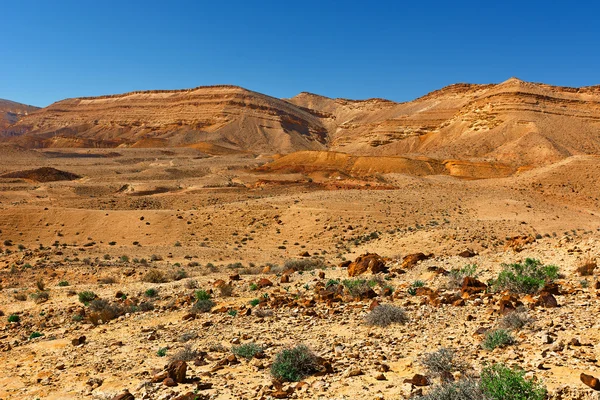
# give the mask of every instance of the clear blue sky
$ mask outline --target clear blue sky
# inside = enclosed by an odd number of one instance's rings
[[[358,98],[380,97],[400,101],[410,100],[428,92],[456,82],[488,83],[502,81],[512,76],[527,80],[567,86],[600,85],[600,6],[597,2],[575,1],[345,1],[165,1],[144,0],[0,1],[0,97],[30,104],[43,106],[67,97],[89,96],[147,89],[173,89],[215,84],[234,84],[278,97],[290,97],[301,91],[309,91],[332,97]]]

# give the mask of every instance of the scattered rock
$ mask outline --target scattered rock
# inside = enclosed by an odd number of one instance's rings
[[[600,381],[596,378],[594,376],[585,374],[586,373],[581,373],[580,378],[580,379],[584,384],[597,391],[600,391]]]

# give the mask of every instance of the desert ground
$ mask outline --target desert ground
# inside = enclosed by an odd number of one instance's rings
[[[256,398],[333,399],[405,399],[425,394],[440,381],[422,363],[424,355],[448,347],[469,366],[455,375],[478,374],[487,363],[500,362],[521,368],[544,385],[552,399],[596,399],[596,392],[581,382],[580,374],[600,375],[599,285],[595,261],[600,254],[599,156],[574,155],[559,162],[483,180],[440,174],[373,173],[344,170],[275,168],[280,157],[240,152],[212,155],[193,148],[28,149],[5,145],[0,156],[0,399],[252,399]],[[529,257],[557,266],[560,273],[550,299],[538,293],[515,295],[502,291],[470,291],[449,272],[476,264],[477,280],[485,283],[497,276],[505,264],[524,262]],[[276,382],[269,371],[278,351],[301,344],[308,346],[319,359],[318,369],[298,382]],[[487,330],[498,327],[513,307],[528,318],[526,325],[510,329],[515,344],[490,350],[481,347]],[[379,303],[401,307],[407,316],[404,322],[387,326],[369,325],[366,318]],[[367,253],[376,253],[386,268],[351,277],[348,263]],[[183,379],[173,379],[167,367],[180,360],[187,362]],[[262,351],[246,360],[236,348],[255,343]],[[356,293],[345,280],[364,279],[371,289]],[[215,304],[204,311],[195,306],[200,290]],[[81,298],[84,292],[93,292],[96,299]]]

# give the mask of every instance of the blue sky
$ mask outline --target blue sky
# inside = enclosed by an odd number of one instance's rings
[[[452,1],[378,1],[369,2],[347,1],[199,1],[110,0],[0,1],[0,97],[30,104],[44,106],[67,97],[88,96],[149,89],[173,89],[215,84],[234,84],[278,97],[290,97],[304,90],[332,97],[357,98],[381,97],[399,101],[410,100],[446,85],[458,82],[486,83],[500,82],[514,75],[524,80],[571,86],[600,85],[600,5],[584,1]]]

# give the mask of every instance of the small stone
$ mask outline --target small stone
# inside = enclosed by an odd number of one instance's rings
[[[177,386],[177,382],[173,379],[169,377],[168,377],[163,380],[163,384],[168,387],[172,387]]]
[[[133,400],[135,399],[133,395],[126,389],[121,393],[112,398],[112,400]]]
[[[376,380],[383,381],[387,380],[386,376],[382,373],[381,373],[375,376],[375,378]]]

